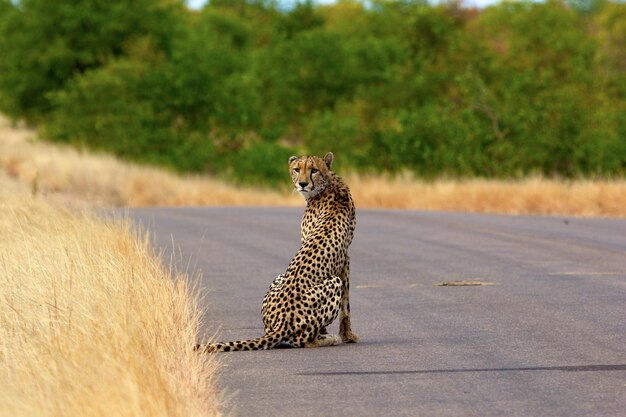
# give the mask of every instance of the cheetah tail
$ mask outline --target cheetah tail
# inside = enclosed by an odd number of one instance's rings
[[[230,342],[216,343],[211,343],[200,345],[196,345],[195,350],[205,352],[223,352],[238,351],[263,350],[272,349],[280,343],[280,339],[273,333],[268,333],[261,337],[254,339]]]

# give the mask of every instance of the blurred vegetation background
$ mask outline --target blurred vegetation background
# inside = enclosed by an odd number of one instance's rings
[[[431,5],[423,1],[344,1],[322,6],[306,0],[286,9],[271,0],[214,0],[198,11],[176,0],[0,0],[0,111],[14,119],[23,119],[39,127],[46,139],[114,153],[131,160],[166,166],[182,172],[206,172],[241,183],[283,184],[285,164],[289,154],[336,152],[341,167],[363,172],[411,172],[421,177],[485,177],[514,178],[535,174],[563,177],[622,177],[626,172],[626,3],[591,0],[501,3],[481,10],[463,8],[457,3]]]

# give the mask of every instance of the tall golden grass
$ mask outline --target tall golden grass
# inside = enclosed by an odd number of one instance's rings
[[[626,180],[559,180],[534,177],[516,180],[460,179],[461,180],[441,179],[430,182],[414,180],[410,177],[389,178],[348,176],[348,182],[358,207],[411,209],[528,215],[562,215],[585,216],[626,217]]]
[[[193,176],[182,176],[157,168],[128,163],[105,154],[91,154],[66,146],[55,145],[37,140],[36,131],[14,125],[0,116],[0,171],[4,171],[8,177],[26,185],[32,190],[71,205],[132,207],[204,205],[270,205],[299,204],[298,196],[286,197],[277,192],[238,188],[207,177]]]
[[[220,395],[214,386],[213,375],[216,368],[209,355],[198,355],[190,349],[196,341],[200,313],[194,296],[180,274],[173,277],[162,265],[145,238],[134,233],[128,224],[97,219],[52,205],[21,191],[2,186],[0,190],[0,415],[9,417],[124,416],[220,416]]]
[[[137,207],[150,206],[247,205],[297,206],[303,204],[299,196],[292,193],[235,187],[206,176],[181,176],[157,168],[140,166],[124,162],[110,156],[90,154],[73,149],[37,141],[35,131],[13,126],[5,119],[0,118],[0,169],[9,177],[28,186],[34,192],[42,193],[71,205],[98,205]],[[421,181],[409,176],[390,177],[347,174],[346,178],[358,207],[458,211],[517,214],[551,214],[626,217],[626,180],[560,180],[535,177],[511,181],[478,179]],[[284,181],[290,182],[286,172]]]

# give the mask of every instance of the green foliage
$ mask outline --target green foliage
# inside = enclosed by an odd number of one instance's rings
[[[481,11],[462,9],[455,3],[430,7],[425,1],[372,1],[369,8],[354,0],[345,0],[324,7],[305,0],[291,10],[281,10],[273,0],[212,1],[200,11],[189,11],[179,0],[93,0],[71,1],[23,0],[19,2],[0,1],[0,109],[11,116],[39,122],[50,139],[112,152],[125,158],[164,165],[180,171],[211,172],[244,184],[284,182],[284,162],[290,154],[336,152],[339,166],[368,171],[402,172],[407,169],[427,178],[440,175],[512,177],[538,173],[563,176],[620,176],[626,173],[626,4],[594,0],[501,3]]]
[[[160,81],[168,78],[163,64],[158,62],[145,62],[129,59],[121,59],[111,62],[105,67],[88,71],[70,82],[63,91],[53,96],[54,110],[49,116],[46,131],[48,137],[58,141],[70,142],[78,145],[111,152],[129,159],[158,164],[186,171],[198,171],[205,168],[214,146],[207,136],[185,128],[184,121],[177,118],[176,112],[166,108],[158,101]]]
[[[240,184],[251,185],[267,184],[273,186],[278,186],[285,183],[285,178],[287,170],[287,162],[289,157],[293,154],[292,150],[278,144],[260,141],[254,141],[241,148],[238,152],[225,154],[223,158],[228,167],[227,170],[228,177]]]
[[[7,13],[3,13],[0,23],[0,88],[3,97],[2,110],[15,117],[23,116],[35,121],[50,110],[48,93],[63,89],[68,81],[90,69],[100,67],[110,59],[123,55],[125,43],[137,37],[150,36],[160,48],[167,50],[178,24],[178,15],[182,10],[182,5],[173,1],[133,0],[82,0],[78,2],[71,0],[48,1],[44,0],[21,0]]]

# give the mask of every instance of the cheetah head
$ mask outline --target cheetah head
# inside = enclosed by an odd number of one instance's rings
[[[334,157],[333,153],[329,152],[322,158],[314,156],[305,156],[299,157],[293,156],[289,158],[289,168],[292,180],[295,188],[306,201],[322,193],[330,181],[331,173],[332,175],[331,167]]]

